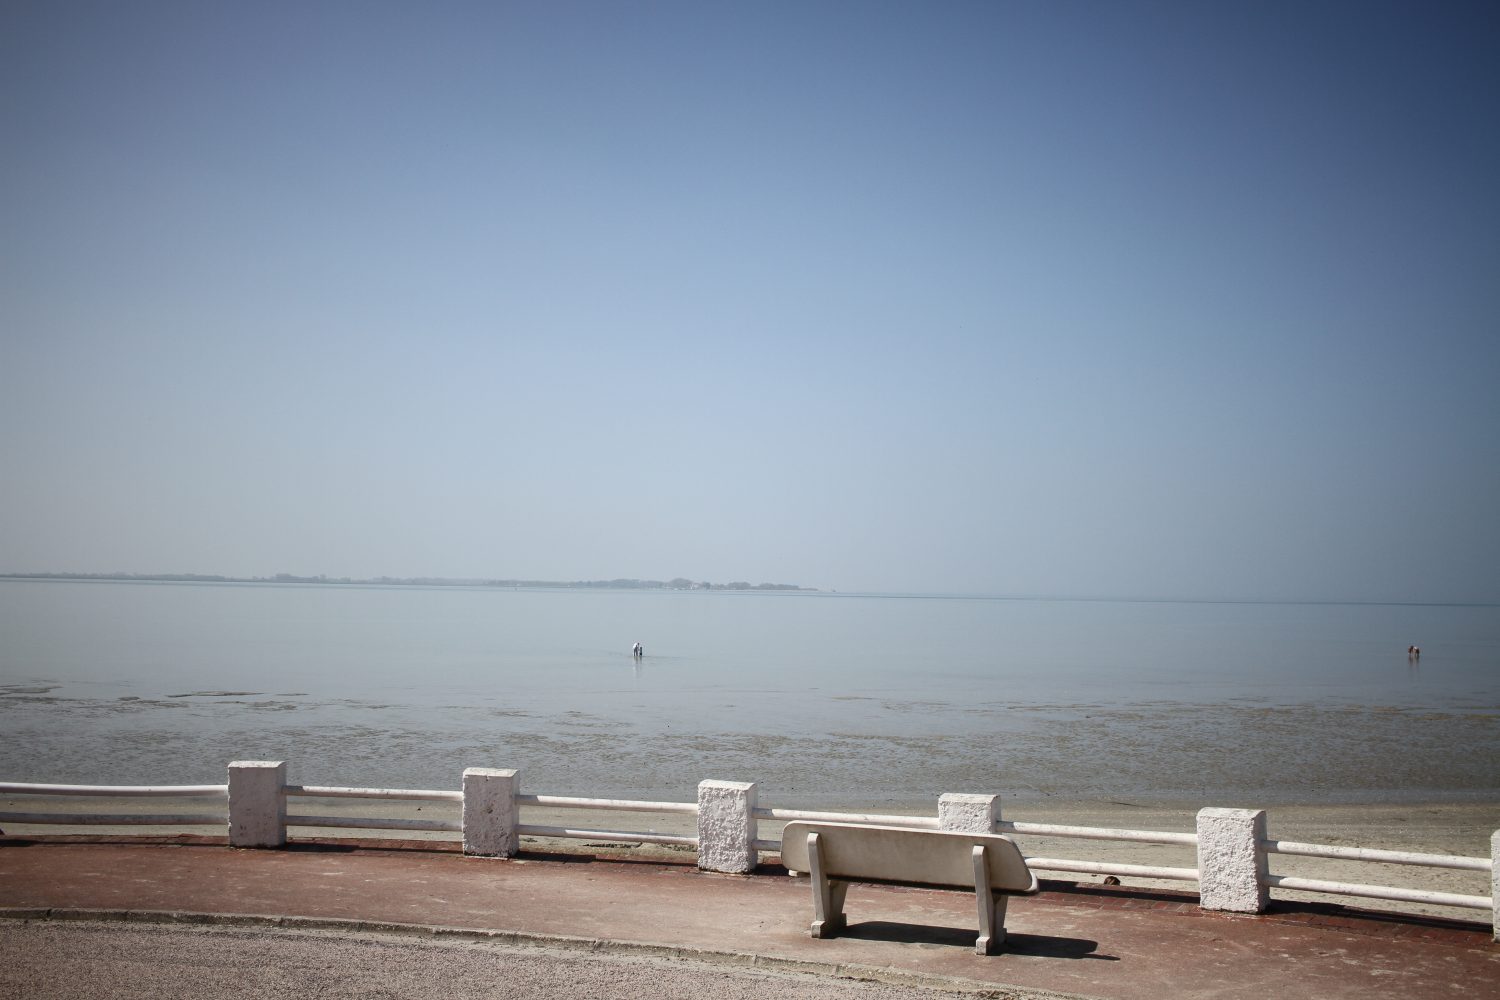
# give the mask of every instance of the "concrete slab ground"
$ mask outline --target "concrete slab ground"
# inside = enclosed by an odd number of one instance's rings
[[[296,844],[285,850],[237,850],[211,843],[100,843],[0,838],[0,909],[13,918],[54,919],[86,912],[119,918],[203,914],[306,926],[388,929],[448,928],[527,941],[733,962],[759,956],[770,965],[925,985],[1116,998],[1200,997],[1239,998],[1500,997],[1500,949],[1486,924],[1400,917],[1326,905],[1282,904],[1272,913],[1256,916],[1205,913],[1190,894],[1044,881],[1041,895],[1012,900],[1007,921],[1010,936],[1001,955],[974,955],[975,915],[972,895],[884,886],[853,886],[848,893],[848,933],[832,940],[810,939],[811,894],[806,878],[791,878],[773,865],[752,876],[711,875],[685,863],[568,853],[529,853],[512,860],[470,858],[427,844],[394,850],[390,843]]]

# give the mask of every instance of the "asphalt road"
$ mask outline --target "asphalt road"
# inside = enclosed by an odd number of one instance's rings
[[[249,1000],[385,1000],[389,998],[528,1000],[630,997],[645,1000],[749,1000],[795,998],[810,1000],[951,1000],[956,993],[786,972],[743,969],[699,962],[459,941],[430,942],[397,936],[195,926],[171,927],[95,922],[7,922],[0,923],[0,998],[7,1000],[132,1000],[222,1000],[227,997]]]

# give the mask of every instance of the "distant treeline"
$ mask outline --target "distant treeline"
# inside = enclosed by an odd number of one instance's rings
[[[817,589],[788,584],[772,583],[751,584],[745,581],[716,583],[678,578],[668,581],[629,579],[560,582],[556,581],[503,579],[466,579],[423,577],[393,577],[361,578],[295,575],[282,573],[269,577],[239,577],[204,574],[58,573],[0,573],[0,579],[76,580],[209,583],[282,583],[328,585],[476,586],[514,588],[759,591],[813,591]]]

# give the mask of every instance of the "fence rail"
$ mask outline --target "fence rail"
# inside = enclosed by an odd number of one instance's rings
[[[940,820],[931,817],[890,814],[871,814],[828,812],[771,808],[756,808],[753,812],[754,818],[776,820],[849,823],[867,825],[887,825],[921,829],[938,829]]]
[[[1349,860],[1450,869],[1494,872],[1494,860],[1486,858],[1443,855],[1295,842],[1268,840],[1261,843],[1262,849],[1268,853],[1329,859]]]
[[[186,785],[140,786],[52,784],[0,782],[0,794],[118,797],[212,797],[227,799],[228,785]]]
[[[374,830],[431,833],[462,833],[462,825],[459,821],[440,819],[356,816],[312,815],[288,813],[285,818],[285,826],[298,828]],[[463,803],[462,791],[299,785],[283,785],[285,796],[326,799],[354,799],[366,801],[431,801]]]
[[[699,847],[699,838],[695,836],[674,835],[645,832],[586,829],[540,825],[518,824],[519,835],[558,839],[574,839],[620,841],[694,847]]]
[[[1002,821],[996,824],[996,829],[1002,832],[1030,835],[1162,844],[1196,846],[1199,840],[1195,833],[1083,827],[1078,826]]]
[[[1277,840],[1264,836],[1265,815],[1262,811],[1205,809],[1197,815],[1196,832],[1153,831],[1000,820],[998,796],[942,796],[937,816],[823,811],[759,806],[751,783],[702,782],[697,802],[674,802],[520,793],[513,772],[473,768],[464,773],[463,790],[378,788],[290,784],[280,762],[237,762],[230,765],[230,784],[129,786],[0,782],[0,795],[15,797],[79,797],[112,800],[194,799],[215,805],[199,813],[133,812],[119,802],[92,811],[0,811],[0,823],[68,827],[131,826],[228,826],[230,843],[236,846],[281,846],[289,829],[376,830],[456,835],[468,853],[510,856],[522,836],[675,846],[697,850],[700,866],[720,871],[752,872],[761,853],[780,852],[781,840],[760,834],[760,824],[795,820],[1009,833],[1013,835],[1193,847],[1198,855],[1198,867],[1131,864],[1103,860],[1027,856],[1027,865],[1040,871],[1198,882],[1203,907],[1214,909],[1262,910],[1269,890],[1307,892],[1490,912],[1500,941],[1500,920],[1494,901],[1500,897],[1500,876],[1495,859]],[[1271,855],[1490,873],[1493,896],[1320,879],[1266,872],[1266,859]],[[521,822],[523,809],[577,810],[696,817],[697,834]],[[293,798],[444,803],[464,807],[460,818],[303,814],[285,810]],[[987,823],[959,811],[944,818],[950,798],[989,806]],[[1250,900],[1223,902],[1223,880],[1250,878]],[[496,822],[502,829],[479,833],[479,828]],[[473,828],[464,821],[471,808],[477,818]],[[1491,844],[1500,853],[1499,831]]]
[[[1044,871],[1122,876],[1168,880],[1199,881],[1200,875],[1198,868],[1185,868],[1139,865],[1111,862],[1090,862],[1027,856],[1025,860],[1030,869]]]
[[[318,816],[290,814],[285,818],[287,827],[406,831],[415,832],[439,832],[462,833],[462,826],[460,822],[445,820],[367,817],[341,816]]]
[[[133,814],[0,812],[0,823],[11,823],[35,825],[96,826],[124,826],[128,825],[161,826],[189,825],[194,826],[222,826],[227,818],[222,814]]]
[[[148,799],[198,799],[227,805],[228,785],[191,785],[123,786],[0,782],[0,794],[33,797],[75,797]],[[195,814],[159,813],[0,811],[0,823],[36,825],[101,826],[218,826],[227,822],[227,808],[216,809]]]
[[[286,795],[325,798],[397,799],[404,800],[449,801],[463,803],[462,791],[367,788],[328,786],[286,785],[284,789]]]
[[[1358,884],[1268,874],[1263,880],[1267,886],[1329,894],[1344,895],[1393,901],[1420,903],[1486,910],[1493,909],[1492,897],[1475,896],[1453,893]]]
[[[1500,880],[1494,879],[1495,866],[1492,858],[1459,856],[1263,839],[1258,842],[1258,849],[1267,854],[1481,872],[1492,872],[1493,893],[1489,897],[1466,894],[1309,878],[1271,873],[1261,876],[1260,881],[1265,887],[1381,900],[1494,911],[1494,900],[1500,897]],[[1497,938],[1500,938],[1500,914],[1495,918]]]
[[[699,803],[614,799],[519,793],[513,796],[518,807],[531,807],[688,815],[696,816],[699,811]],[[644,843],[698,849],[699,837],[650,831],[633,831],[519,823],[516,835],[555,839],[577,839],[593,841]]]
[[[542,807],[591,809],[654,813],[676,813],[697,815],[699,807],[697,802],[668,802],[575,797],[533,794],[517,794],[514,798],[517,804]]]

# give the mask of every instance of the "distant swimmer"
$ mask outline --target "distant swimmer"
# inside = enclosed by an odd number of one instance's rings
[[[638,657],[643,656],[643,645],[637,640],[632,649],[633,656]]]
[[[1409,659],[1419,659],[1421,655],[1420,647],[1413,645],[1408,648],[1408,655]]]

